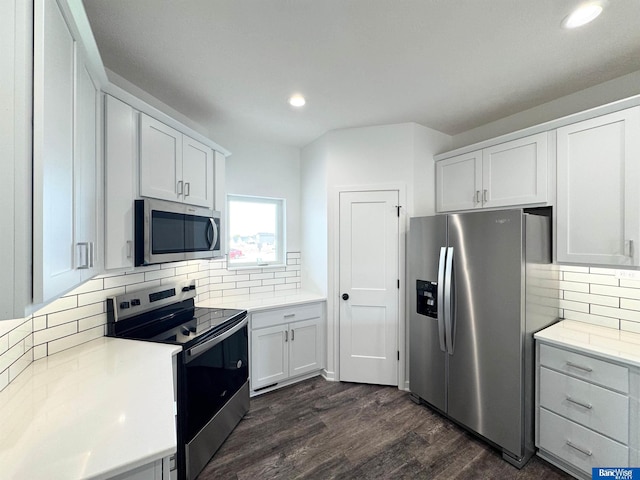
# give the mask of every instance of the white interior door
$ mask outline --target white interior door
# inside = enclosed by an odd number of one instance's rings
[[[398,287],[399,271],[399,223],[397,213],[399,191],[371,191],[367,192],[340,192],[340,238],[339,242],[340,268],[339,278],[340,290],[340,353],[339,378],[343,381],[390,385],[398,385],[398,311],[399,291]]]

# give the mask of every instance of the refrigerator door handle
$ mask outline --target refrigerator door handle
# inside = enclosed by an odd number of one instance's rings
[[[446,254],[446,247],[441,247],[438,268],[438,272],[437,309],[438,332],[439,336],[440,348],[442,352],[446,352],[445,337],[445,328],[444,321],[445,309],[444,294],[445,276]]]
[[[449,355],[453,355],[454,351],[453,333],[454,331],[454,308],[453,275],[454,277],[453,267],[454,247],[447,247],[444,287],[444,309],[445,313],[444,317],[445,321],[445,328],[446,350]]]

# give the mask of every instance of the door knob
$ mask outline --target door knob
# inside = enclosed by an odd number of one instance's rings
[[[342,294],[342,298],[343,300],[347,300],[349,299],[349,295],[347,293],[343,293],[345,294]]]

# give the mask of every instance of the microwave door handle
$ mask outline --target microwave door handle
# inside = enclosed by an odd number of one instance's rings
[[[212,238],[210,241],[209,250],[214,250],[218,240],[218,231],[215,222],[214,218],[209,218],[210,225],[212,233]],[[207,229],[207,238],[209,241],[209,229]]]
[[[185,363],[188,363],[205,351],[220,343],[236,333],[248,324],[248,320],[246,316],[239,323],[228,330],[213,338],[199,345],[194,346],[186,351]]]

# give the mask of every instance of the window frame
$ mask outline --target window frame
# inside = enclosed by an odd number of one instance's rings
[[[226,194],[226,229],[227,251],[226,253],[228,270],[236,270],[262,268],[274,268],[286,266],[286,199],[282,198],[259,196],[240,194]],[[231,243],[231,202],[260,203],[276,206],[276,217],[275,248],[276,257],[273,261],[251,262],[241,262],[233,261],[230,257]]]

